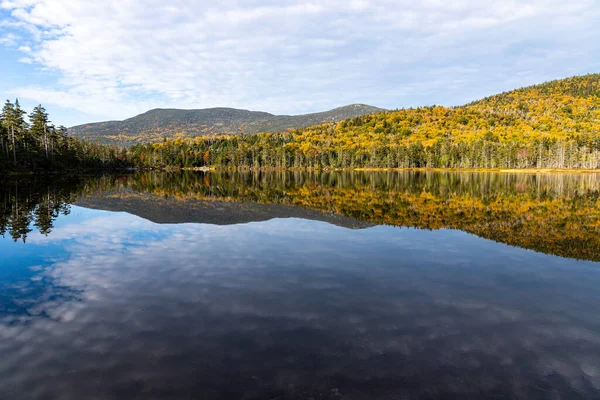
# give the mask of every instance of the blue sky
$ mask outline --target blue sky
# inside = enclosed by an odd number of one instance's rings
[[[387,108],[395,108],[434,104],[459,105],[491,94],[552,79],[600,71],[600,2],[596,0],[500,0],[492,2],[476,0],[443,1],[337,0],[310,2],[291,0],[224,0],[217,3],[192,0],[108,0],[97,2],[86,0],[0,0],[0,93],[5,98],[18,97],[27,109],[41,102],[51,114],[54,123],[68,125],[111,119],[124,119],[156,107],[199,108],[223,106],[266,111],[279,114],[294,114],[324,110],[351,103],[366,103]]]

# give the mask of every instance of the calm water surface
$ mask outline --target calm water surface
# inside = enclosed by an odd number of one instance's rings
[[[0,187],[0,348],[0,399],[463,399],[600,399],[600,175],[522,175],[455,173],[193,174],[141,174],[54,179],[4,180]]]

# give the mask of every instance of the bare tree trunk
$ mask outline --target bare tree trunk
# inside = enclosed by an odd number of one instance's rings
[[[45,122],[44,125],[44,140],[45,154],[47,160],[48,158],[48,147],[47,132],[47,128]]]
[[[17,164],[16,155],[15,136],[14,130],[14,126],[11,126],[11,136],[12,142],[13,158],[13,162],[16,167]]]

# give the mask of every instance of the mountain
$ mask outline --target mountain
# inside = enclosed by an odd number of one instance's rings
[[[155,109],[123,121],[111,121],[87,124],[76,126],[69,129],[69,134],[94,141],[101,141],[105,143],[129,145],[142,142],[160,141],[164,138],[193,137],[203,135],[236,134],[249,134],[261,132],[277,132],[330,122],[334,122],[362,115],[381,112],[386,110],[363,104],[353,104],[323,112],[301,115],[274,115],[269,113],[228,108],[213,108],[193,110],[169,109]]]
[[[135,165],[152,168],[209,166],[231,168],[300,168],[323,169],[384,168],[501,168],[600,169],[600,74],[590,74],[549,82],[496,95],[459,107],[430,106],[381,112],[349,118],[334,124],[324,124],[301,128],[285,134],[260,134],[241,137],[199,138],[137,147],[127,154]]]

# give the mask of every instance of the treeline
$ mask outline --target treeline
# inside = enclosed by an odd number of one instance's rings
[[[344,169],[361,168],[574,168],[597,169],[600,165],[600,142],[593,136],[581,136],[574,140],[546,140],[527,143],[480,140],[469,142],[456,142],[450,139],[441,139],[428,146],[418,143],[372,143],[367,150],[363,146],[335,147],[299,140],[300,133],[261,134],[238,137],[205,137],[187,140],[170,140],[156,144],[136,145],[129,150],[130,161],[137,166],[149,168],[161,168],[176,167],[191,168],[204,166],[245,169],[278,168]],[[324,126],[319,129],[334,131],[335,127]]]
[[[0,116],[0,171],[28,171],[72,169],[118,168],[130,165],[128,159],[126,149],[84,141],[67,135],[67,129],[63,126],[54,126],[51,122],[45,108],[40,105],[34,108],[29,115],[21,107],[18,100],[13,103],[7,100],[2,109]]]

